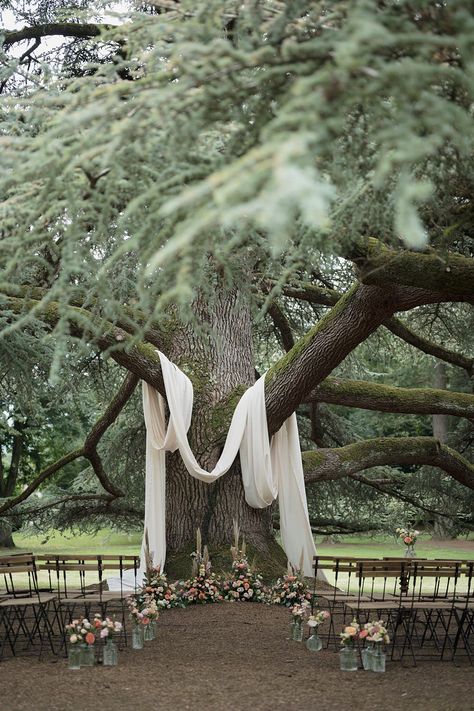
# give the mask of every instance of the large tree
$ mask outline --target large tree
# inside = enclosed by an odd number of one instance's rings
[[[301,404],[309,403],[314,441],[324,445],[324,402],[391,412],[473,418],[474,397],[469,390],[474,361],[447,342],[435,342],[410,318],[449,307],[460,321],[471,324],[474,287],[472,185],[472,83],[469,73],[474,25],[468,2],[302,2],[166,2],[129,17],[98,23],[83,15],[3,31],[4,65],[0,180],[2,227],[0,245],[2,337],[18,332],[54,343],[52,378],[57,377],[74,341],[104,353],[130,375],[82,447],[63,457],[87,457],[105,489],[96,506],[120,509],[124,493],[105,472],[96,445],[141,378],[165,394],[156,347],[184,369],[196,388],[191,444],[202,466],[211,468],[217,460],[235,404],[262,364],[261,315],[271,318],[285,353],[269,367],[265,380],[268,429],[272,435]],[[271,510],[251,510],[245,503],[238,462],[226,476],[209,487],[191,478],[176,454],[168,462],[167,499],[168,550],[187,548],[198,525],[211,544],[228,543],[233,519],[237,517],[248,541],[267,550],[273,535]],[[460,485],[474,490],[474,467],[464,455],[434,437],[376,437],[304,453],[308,482],[338,480],[380,465],[427,465],[438,468]],[[466,375],[459,393],[439,388],[402,388],[329,376],[381,327],[426,354],[457,367]],[[74,71],[56,55],[50,72],[45,71],[41,43],[60,36],[69,52],[75,51]],[[59,460],[39,475],[38,486],[62,464]],[[4,513],[26,498],[24,494],[3,502]]]

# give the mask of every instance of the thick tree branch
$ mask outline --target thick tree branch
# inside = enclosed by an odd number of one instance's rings
[[[444,471],[466,487],[474,489],[474,466],[457,452],[431,437],[382,437],[362,441],[334,449],[322,449],[302,453],[306,482],[333,480],[350,476],[364,470],[383,465],[428,465],[436,467]]]
[[[470,418],[474,418],[474,395],[430,388],[403,388],[373,383],[366,381],[348,380],[332,377],[328,377],[313,390],[308,397],[308,401],[323,402],[365,409],[395,413],[418,414],[439,414]]]
[[[396,300],[390,292],[377,287],[355,284],[321,320],[282,358],[267,372],[265,382],[267,417],[270,434],[276,432],[285,420],[307,396],[311,390],[329,375],[332,371],[357,345],[363,341],[387,318],[392,315],[396,307]]]
[[[412,330],[398,318],[392,317],[384,321],[382,325],[398,337],[419,350],[451,364],[464,369],[471,378],[474,373],[474,359],[446,348],[427,339]],[[335,305],[342,296],[342,294],[333,289],[325,288],[308,283],[300,283],[282,287],[282,293],[289,297],[320,305],[331,306]],[[266,283],[273,283],[267,279]]]
[[[80,38],[88,39],[86,38],[96,37],[116,26],[105,24],[83,23],[85,24],[65,22],[63,23],[50,23],[34,25],[17,30],[7,30],[0,28],[0,41],[3,36],[3,46],[8,47],[16,43],[32,39],[38,40],[44,37],[56,36]]]
[[[131,372],[154,387],[163,395],[165,394],[160,362],[155,346],[143,341],[135,342],[127,331],[94,314],[81,307],[70,306],[66,308],[55,302],[43,303],[35,299],[23,297],[14,297],[4,294],[0,307],[3,312],[11,311],[20,317],[30,316],[42,321],[51,329],[58,323],[61,317],[67,316],[70,326],[70,334],[78,338],[86,337],[91,342],[97,344],[100,350],[109,352],[111,358]]]
[[[439,301],[463,301],[474,303],[474,259],[452,252],[442,255],[438,252],[432,251],[422,253],[408,250],[396,250],[385,245],[377,239],[370,238],[360,240],[353,245],[348,256],[357,266],[362,283],[374,285],[396,284],[402,286],[424,290],[439,294]]]

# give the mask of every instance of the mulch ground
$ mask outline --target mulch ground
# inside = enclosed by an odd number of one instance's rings
[[[68,670],[66,659],[39,661],[31,656],[5,660],[0,663],[0,711],[84,711],[90,709],[104,711],[133,711],[198,709],[208,711],[272,711],[276,709],[331,711],[339,710],[368,711],[386,709],[393,711],[474,711],[474,674],[471,666],[456,667],[450,662],[420,663],[418,667],[402,667],[399,662],[387,663],[386,674],[359,671],[351,673],[340,672],[337,652],[326,650],[312,654],[304,646],[289,639],[290,613],[285,609],[250,603],[223,603],[168,611],[160,616],[157,638],[140,651],[125,649],[119,653],[119,667]]]

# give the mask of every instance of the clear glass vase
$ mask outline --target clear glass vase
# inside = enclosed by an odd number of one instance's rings
[[[303,628],[301,620],[295,620],[290,624],[290,629],[291,639],[294,641],[302,642],[303,638]]]
[[[314,629],[311,634],[308,638],[306,642],[306,646],[308,650],[317,652],[321,650],[323,646],[322,642],[317,633],[317,629]]]
[[[416,553],[414,547],[414,545],[410,545],[406,547],[405,557],[408,558],[412,558],[416,557]]]
[[[68,669],[80,669],[81,663],[81,647],[77,644],[70,644],[68,652]]]
[[[149,623],[144,626],[144,641],[150,641],[155,639],[156,635],[156,622],[154,621],[150,621]]]
[[[361,653],[363,668],[365,670],[372,670],[373,645],[368,645],[363,648]]]
[[[95,660],[95,649],[93,645],[83,644],[81,647],[81,658],[80,663],[81,667],[90,667],[94,666]]]
[[[386,654],[380,647],[376,646],[372,653],[372,671],[377,672],[385,672],[386,662]]]
[[[340,669],[343,671],[357,671],[358,667],[358,655],[357,650],[351,646],[347,646],[340,650],[339,654],[340,658]]]
[[[133,626],[132,633],[132,648],[137,650],[139,649],[143,649],[144,643],[144,636],[143,625],[138,624]]]
[[[118,661],[118,652],[117,645],[110,639],[106,640],[103,652],[103,666],[113,666],[117,665]]]

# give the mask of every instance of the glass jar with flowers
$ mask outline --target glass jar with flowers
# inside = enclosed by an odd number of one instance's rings
[[[100,637],[104,643],[103,654],[103,666],[115,666],[118,662],[118,650],[114,638],[122,632],[122,623],[107,616],[104,620],[99,620],[100,626]]]
[[[386,662],[386,654],[384,650],[384,645],[389,644],[390,640],[385,622],[382,619],[377,621],[369,622],[365,627],[368,633],[366,638],[367,642],[372,645],[371,656],[371,664],[370,669],[375,672],[385,672]]]
[[[155,599],[149,594],[145,593],[143,603],[143,607],[140,609],[143,616],[142,620],[144,641],[150,641],[155,639],[156,635],[156,621],[159,615],[157,605]]]
[[[95,650],[94,646],[96,638],[93,627],[87,618],[82,617],[72,620],[73,621],[64,627],[69,639],[68,664],[70,669],[78,669],[82,666],[93,666],[95,661]]]
[[[75,619],[70,624],[65,625],[65,631],[68,637],[68,668],[73,670],[80,669],[81,663],[81,645],[83,642],[81,631],[82,627],[81,620]]]
[[[355,647],[355,641],[359,638],[360,626],[355,619],[340,633],[340,635],[342,648],[339,653],[340,657],[340,669],[343,671],[357,671],[358,667],[358,653]]]
[[[294,641],[302,642],[303,638],[303,620],[306,614],[307,606],[303,604],[295,604],[291,609],[292,617],[292,621],[290,625],[290,638]]]
[[[414,547],[420,534],[421,533],[417,530],[409,528],[400,527],[396,529],[396,533],[398,537],[402,542],[406,546],[405,557],[410,558],[416,557],[416,553]]]
[[[143,649],[144,641],[144,622],[143,624],[144,617],[143,613],[139,609],[134,595],[129,597],[127,602],[129,610],[129,615],[132,622],[132,649],[138,650]]]
[[[330,617],[330,613],[327,611],[319,611],[319,610],[309,616],[307,624],[310,629],[310,635],[306,641],[306,646],[309,651],[320,651],[323,645],[318,633],[319,626],[325,622]]]

